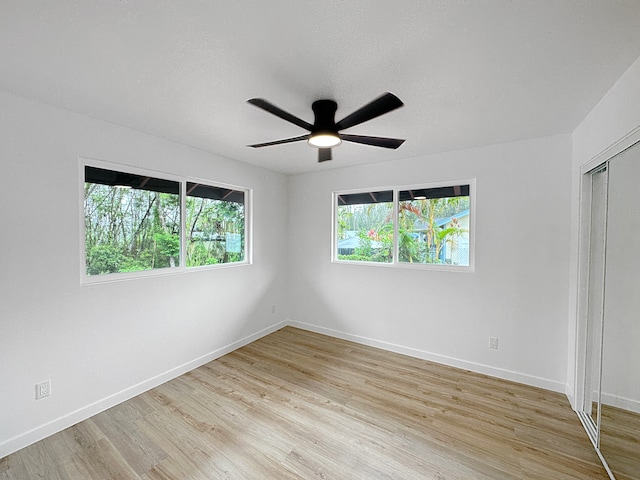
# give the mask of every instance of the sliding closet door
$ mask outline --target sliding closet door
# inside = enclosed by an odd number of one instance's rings
[[[605,284],[601,400],[600,450],[616,477],[622,479],[640,479],[640,185],[640,145],[637,144],[609,161],[609,173]]]
[[[596,443],[598,436],[600,393],[602,341],[603,321],[605,254],[607,219],[607,183],[608,175],[606,164],[590,173],[591,179],[590,225],[589,248],[589,254],[587,321],[587,352],[585,378],[584,404],[583,409],[590,421],[590,434]]]

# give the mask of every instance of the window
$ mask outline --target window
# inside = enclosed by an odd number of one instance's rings
[[[180,266],[180,186],[179,182],[86,166],[85,171],[84,197],[85,237],[85,259],[87,275],[96,275],[167,268]]]
[[[393,191],[369,192],[337,195],[337,256],[338,260],[363,261],[389,263],[393,260]]]
[[[446,184],[405,188],[371,192],[334,193],[335,239],[334,261],[369,262],[397,265],[429,265],[438,268],[449,268],[470,267],[472,256],[472,223],[471,192],[473,181],[456,184]]]
[[[441,264],[469,266],[469,237],[470,215],[469,184],[443,187],[402,190],[398,192],[398,256],[399,262],[430,264]]]
[[[168,179],[142,173],[130,173],[84,164],[84,278],[103,276],[107,274],[126,274],[159,270],[183,271],[187,268],[223,264],[246,263],[246,237],[245,217],[248,191],[238,188],[184,180]]]
[[[244,192],[236,190],[195,183],[187,182],[186,201],[186,231],[187,235],[186,262],[187,267],[199,266],[226,263],[240,262],[244,260],[244,207],[245,197]]]

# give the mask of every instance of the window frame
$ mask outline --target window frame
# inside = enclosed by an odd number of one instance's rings
[[[475,271],[475,248],[476,226],[475,216],[476,208],[476,181],[474,177],[470,179],[451,180],[396,186],[379,186],[347,190],[333,191],[332,196],[331,262],[335,264],[348,265],[378,266],[388,268],[407,268],[411,269],[445,271],[471,273]],[[398,239],[399,227],[398,223],[399,203],[399,192],[410,190],[432,189],[437,188],[458,186],[469,184],[469,265],[457,265],[433,263],[415,263],[399,261],[399,244]],[[392,191],[393,231],[393,257],[391,262],[381,262],[346,260],[338,259],[338,197],[342,195],[364,194],[381,191]]]
[[[133,279],[170,275],[251,265],[253,261],[252,209],[253,191],[249,188],[196,177],[176,175],[171,173],[84,157],[79,157],[78,181],[79,189],[79,219],[80,285],[87,285],[114,282]],[[88,275],[86,271],[86,236],[84,188],[85,182],[85,167],[93,167],[128,174],[147,176],[179,183],[180,223],[180,249],[178,266],[128,272],[120,272],[92,275]],[[219,188],[239,191],[244,194],[244,257],[242,261],[187,267],[186,262],[186,208],[187,186],[188,182]]]

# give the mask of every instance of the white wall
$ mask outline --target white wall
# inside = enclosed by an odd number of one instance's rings
[[[389,162],[290,177],[289,194],[289,318],[307,328],[458,366],[563,392],[566,386],[568,263],[571,136],[560,135],[551,137]],[[476,178],[476,260],[474,273],[449,272],[330,263],[332,191],[360,188],[369,188]],[[489,350],[489,336],[499,336],[499,350]]]
[[[580,361],[581,352],[578,344],[583,334],[580,328],[577,309],[578,280],[580,189],[581,168],[585,165],[604,161],[635,141],[640,140],[640,58],[638,58],[574,131],[572,137],[571,209],[570,270],[568,354],[568,394],[575,409],[579,406],[575,404],[577,390],[580,386],[580,380],[582,365]]]
[[[213,155],[208,153],[8,94],[0,91],[0,215],[1,221],[0,248],[0,457],[164,381],[277,327],[284,320],[286,293],[286,178],[281,175]],[[254,188],[254,221],[255,244],[254,265],[168,275],[89,286],[80,286],[79,155],[174,174],[181,174]],[[52,382],[52,396],[35,401],[35,384],[50,378]],[[271,305],[278,307],[275,315],[271,313]]]

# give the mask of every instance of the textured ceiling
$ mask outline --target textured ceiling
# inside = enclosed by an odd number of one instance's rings
[[[111,122],[188,144],[234,159],[291,174],[401,158],[572,131],[640,54],[640,0],[341,1],[335,0],[314,1],[92,0],[1,0],[0,5],[0,88]],[[393,92],[405,102],[405,107],[351,129],[350,133],[407,138],[398,151],[344,143],[334,150],[333,161],[317,164],[315,150],[303,142],[251,150],[245,145],[305,134],[303,130],[246,103],[248,98],[261,97],[312,123],[311,102],[324,97],[338,101],[338,120],[386,91]]]

